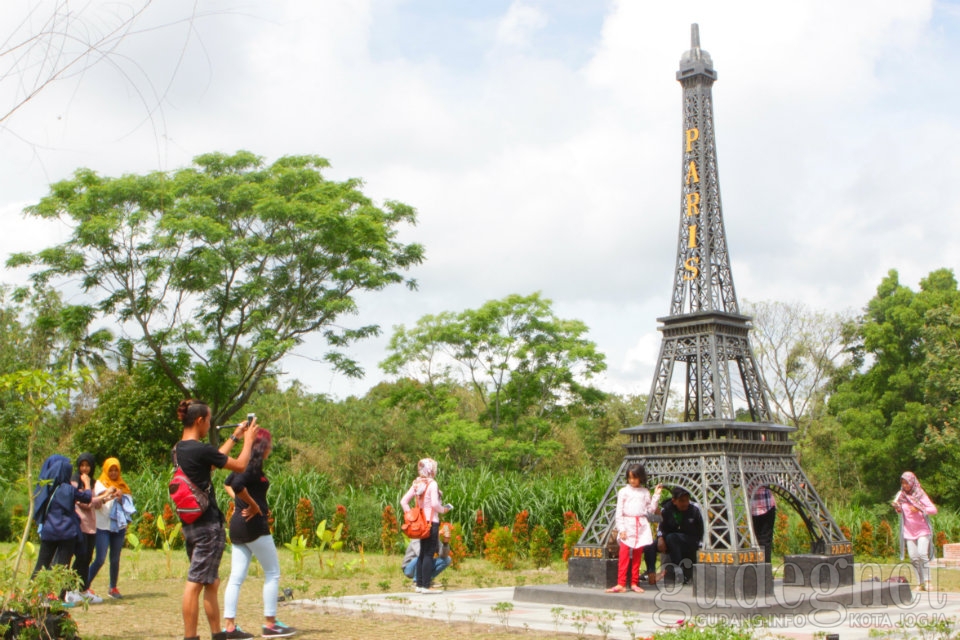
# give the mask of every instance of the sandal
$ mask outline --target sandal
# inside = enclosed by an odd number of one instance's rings
[[[617,584],[613,587],[606,589],[607,594],[608,593],[622,593],[626,592],[626,588],[622,585]]]
[[[631,588],[633,592],[640,593],[644,593],[644,589],[642,588],[638,585],[633,585]]]

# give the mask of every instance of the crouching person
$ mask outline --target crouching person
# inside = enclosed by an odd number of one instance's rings
[[[450,543],[452,535],[452,525],[448,523],[441,523],[439,530],[439,549],[434,558],[434,577],[450,566],[452,560],[450,554]],[[418,558],[420,553],[420,539],[411,539],[408,545],[402,563],[402,571],[407,578],[415,579]]]
[[[662,521],[659,530],[662,534],[663,543],[673,565],[682,568],[683,583],[688,584],[692,578],[692,566],[696,560],[696,553],[703,538],[704,524],[699,508],[690,502],[690,492],[680,487],[674,487],[671,501],[663,507],[661,514]]]

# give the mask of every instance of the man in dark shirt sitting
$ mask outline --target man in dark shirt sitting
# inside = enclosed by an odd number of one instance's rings
[[[671,501],[663,507],[661,514],[662,521],[659,530],[673,565],[682,567],[684,585],[692,580],[692,566],[695,561],[697,550],[703,538],[704,528],[702,516],[698,507],[691,504],[689,492],[681,487],[674,487]]]

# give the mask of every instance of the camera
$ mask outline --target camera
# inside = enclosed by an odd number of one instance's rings
[[[246,426],[249,427],[255,419],[256,417],[255,413],[248,413],[247,415]]]

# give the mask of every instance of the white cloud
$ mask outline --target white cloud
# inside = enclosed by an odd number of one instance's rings
[[[957,15],[929,0],[779,3],[762,1],[614,2],[598,29],[577,39],[586,49],[577,57],[546,45],[561,23],[551,3],[515,1],[496,12],[484,4],[407,19],[417,7],[400,1],[302,3],[289,0],[241,9],[207,0],[191,28],[175,24],[144,39],[131,38],[126,54],[152,60],[145,68],[165,98],[162,109],[146,120],[140,95],[109,65],[41,96],[4,129],[0,215],[10,229],[13,204],[37,201],[48,183],[86,165],[108,174],[176,168],[203,151],[245,148],[272,158],[291,153],[314,153],[331,159],[330,178],[363,177],[370,196],[400,200],[418,208],[420,224],[403,236],[426,244],[428,262],[416,270],[420,292],[391,291],[364,297],[358,323],[413,324],[422,314],[476,307],[491,298],[542,290],[562,316],[583,319],[611,365],[604,382],[610,389],[646,393],[659,341],[655,318],[667,313],[679,215],[681,89],[673,77],[695,21],[719,74],[714,96],[723,204],[737,290],[741,298],[799,300],[819,309],[844,310],[864,305],[889,267],[901,269],[901,281],[913,285],[935,267],[957,267],[960,217],[951,187],[960,163],[953,153],[960,136],[954,117]],[[364,382],[348,383],[300,357],[284,365],[318,392],[361,393],[380,378],[375,364],[384,357],[387,335],[355,348],[370,374]],[[151,19],[160,24],[193,3],[171,0]],[[21,249],[7,233],[0,254]],[[320,348],[311,342],[299,351],[308,356]],[[392,47],[377,46],[390,35]]]
[[[497,26],[497,42],[501,45],[512,47],[525,48],[530,45],[530,37],[532,33],[546,26],[547,18],[540,10],[520,0],[515,0],[509,7]]]

